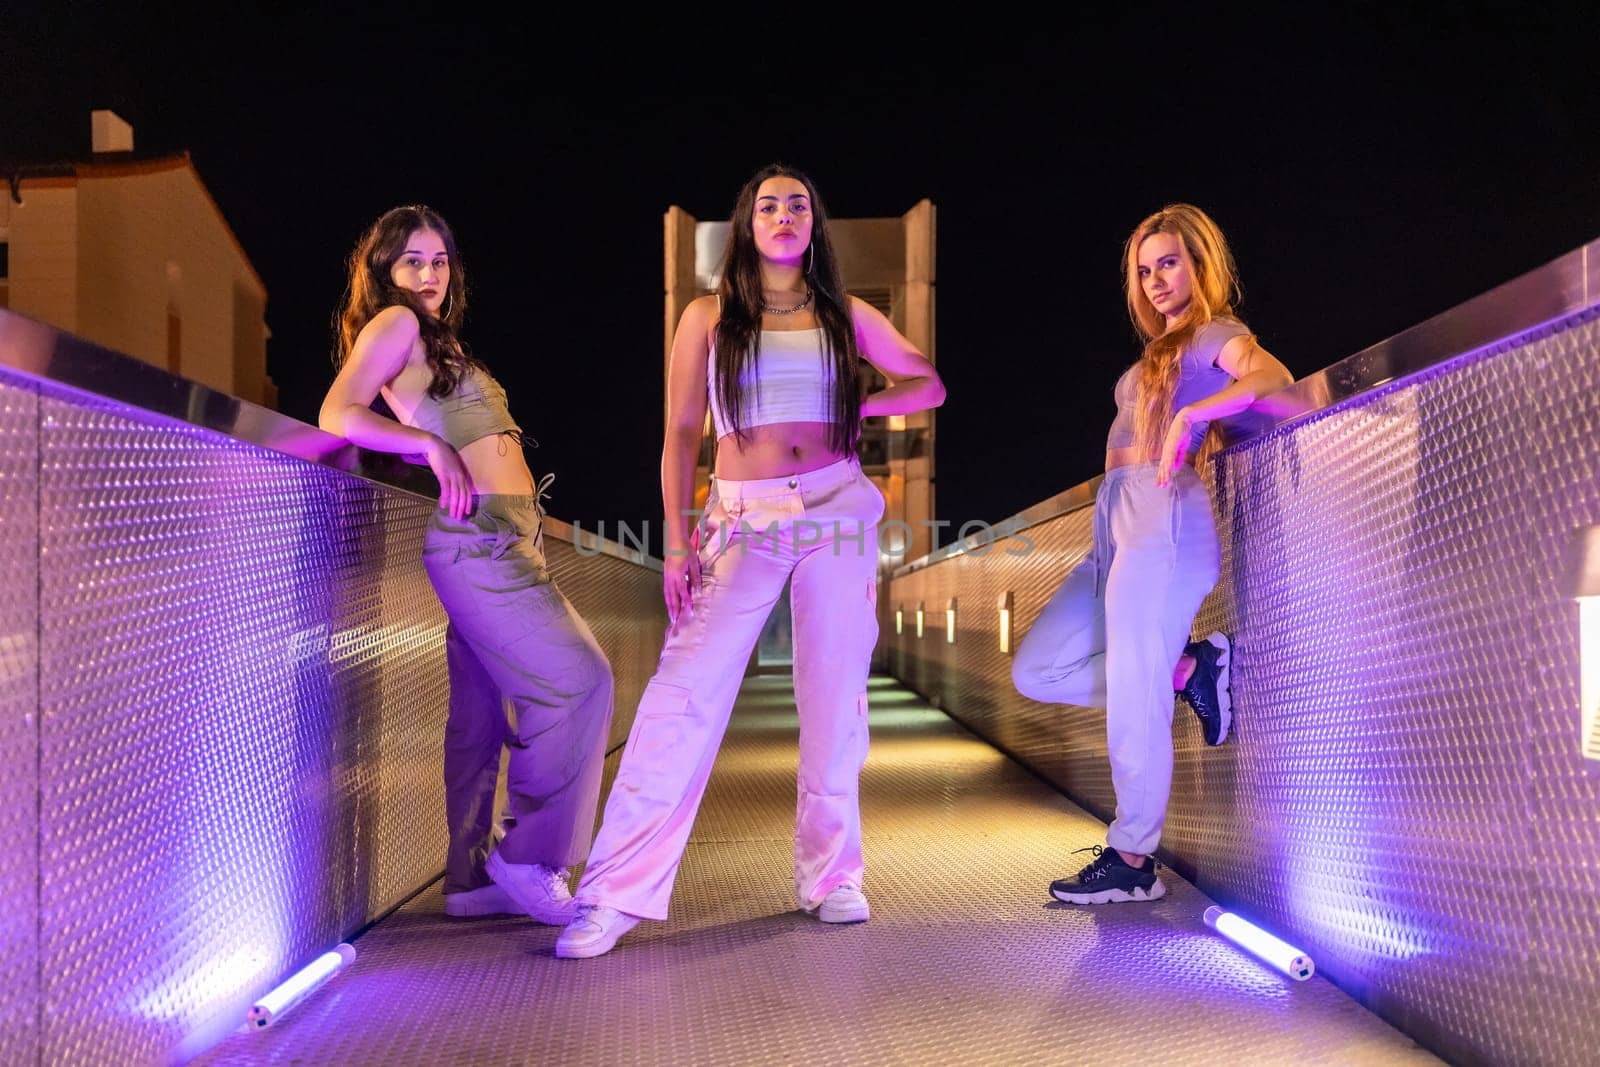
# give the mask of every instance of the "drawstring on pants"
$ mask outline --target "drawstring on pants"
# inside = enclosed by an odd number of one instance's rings
[[[1095,576],[1094,595],[1098,598],[1103,595],[1109,575],[1109,568],[1112,560],[1110,515],[1111,509],[1108,502],[1104,507],[1098,499],[1093,511],[1093,526],[1091,548],[1095,561]],[[1108,493],[1114,491],[1115,481],[1104,480],[1098,493]]]

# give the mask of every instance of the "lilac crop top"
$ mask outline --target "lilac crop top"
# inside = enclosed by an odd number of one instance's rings
[[[742,429],[782,422],[831,422],[829,407],[833,386],[833,366],[823,347],[823,330],[818,329],[785,331],[761,330],[755,367],[745,371],[740,384],[746,398]],[[731,420],[720,404],[716,381],[716,357],[714,343],[708,354],[707,376],[709,400],[717,440],[732,432]]]
[[[509,414],[505,391],[493,377],[477,367],[469,366],[452,392],[438,399],[424,393],[412,413],[410,425],[436,434],[458,451],[474,441],[494,434],[509,433],[520,443],[522,435],[520,428]]]
[[[1202,326],[1182,354],[1180,375],[1173,401],[1174,413],[1185,405],[1212,395],[1224,388],[1234,379],[1216,365],[1216,360],[1227,342],[1238,336],[1249,336],[1250,332],[1241,321],[1230,316],[1219,316]],[[1114,394],[1118,412],[1108,435],[1106,450],[1134,447],[1135,441],[1135,407],[1138,366],[1137,362],[1126,370],[1116,383]],[[1191,449],[1198,448],[1209,426],[1209,422],[1195,424],[1191,440]]]

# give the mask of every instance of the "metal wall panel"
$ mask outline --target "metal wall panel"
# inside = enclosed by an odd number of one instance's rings
[[[1316,947],[1322,971],[1433,1047],[1464,1058],[1517,1063],[1524,1049],[1522,992],[1505,978],[1524,967],[1522,893],[1527,721],[1525,657],[1504,655],[1507,636],[1526,633],[1529,601],[1522,555],[1521,402],[1524,378],[1515,355],[1502,352],[1446,364],[1225,457],[1217,498],[1226,540],[1223,589],[1202,614],[1200,627],[1223,626],[1238,637],[1239,748],[1228,756],[1249,764],[1252,784],[1221,803],[1192,803],[1172,832],[1170,848],[1196,858],[1201,883],[1225,886],[1236,903]]]
[[[1223,579],[1197,619],[1196,633],[1223,627],[1235,640],[1236,735],[1225,747],[1209,750],[1182,704],[1175,720],[1176,768],[1162,855],[1211,894],[1299,940],[1326,975],[1454,1062],[1584,1063],[1600,1042],[1600,764],[1580,757],[1576,609],[1554,586],[1571,529],[1600,522],[1600,325],[1589,311],[1374,390],[1244,444],[1220,457],[1215,499],[1224,546]],[[1018,637],[1089,542],[1086,508],[1023,530],[1036,547],[1024,556],[1018,536],[896,576],[886,594],[894,604],[929,605],[925,639],[886,632],[886,658],[900,677],[1107,819],[1114,810],[1101,712],[1028,702],[1014,692],[996,637],[996,596],[1014,591]],[[952,595],[959,601],[957,644],[944,643],[943,608]]]
[[[1530,537],[1525,566],[1533,607],[1527,646],[1538,653],[1525,667],[1530,724],[1526,760],[1529,788],[1525,805],[1529,833],[1513,849],[1538,858],[1539,868],[1530,871],[1526,951],[1529,964],[1526,1031],[1537,1034],[1551,1062],[1580,1063],[1600,1050],[1600,1025],[1593,1006],[1600,1001],[1600,761],[1580,758],[1578,633],[1574,605],[1556,591],[1569,530],[1600,523],[1600,321],[1590,321],[1584,328],[1560,331],[1522,351],[1524,424],[1530,431],[1515,444],[1524,457],[1526,518]]]
[[[0,309],[0,850],[0,1062],[158,1063],[184,1059],[242,1021],[246,1005],[312,956],[362,927],[438,876],[445,848],[441,763],[448,685],[443,652],[444,616],[420,563],[421,535],[434,506],[427,471],[362,451],[321,431]],[[636,702],[656,662],[664,623],[659,564],[607,542],[579,554],[564,523],[550,522],[545,541],[556,581],[592,626],[618,677],[614,744],[626,737]]]
[[[434,877],[444,845],[436,771],[445,694],[441,612],[416,564],[420,532],[427,505],[192,426],[140,422],[113,404],[57,395],[45,386],[41,401],[41,939],[45,1062],[160,1060],[215,1018],[236,1020],[251,996]]]
[[[38,675],[37,394],[32,384],[0,372],[0,573],[5,577],[0,583],[0,900],[6,903],[0,910],[0,1063],[33,1063],[38,1057],[38,933],[37,929],[38,859],[37,837]]]
[[[445,849],[440,763],[448,686],[443,653],[444,616],[419,561],[430,501],[190,425],[146,418],[136,411],[43,384],[38,402],[39,458],[8,446],[4,462],[40,471],[37,549],[8,564],[7,595],[29,584],[10,580],[41,560],[38,605],[1,599],[8,629],[43,632],[37,672],[7,669],[6,680],[40,678],[37,694],[6,691],[7,707],[37,704],[41,726],[14,746],[9,716],[0,741],[39,762],[40,825],[32,826],[34,788],[6,809],[5,833],[26,840],[25,889],[40,885],[36,936],[37,958],[8,958],[22,1015],[45,1019],[37,1053],[44,1062],[160,1062],[184,1057],[240,1023],[249,1000],[437,877]],[[660,572],[609,554],[580,557],[570,544],[546,538],[558,583],[592,625],[617,670],[621,737],[659,649]],[[0,408],[0,432],[11,446],[19,418]],[[25,492],[29,477],[6,478],[6,493]],[[36,968],[49,977],[40,990],[28,985]]]

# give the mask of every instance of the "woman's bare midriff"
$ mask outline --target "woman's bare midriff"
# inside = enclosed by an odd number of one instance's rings
[[[509,435],[494,434],[469,443],[457,451],[472,481],[473,492],[480,494],[528,495],[534,491],[533,479],[520,445]]]
[[[848,453],[837,452],[829,441],[833,425],[823,422],[792,422],[763,425],[746,431],[746,439],[741,443],[735,434],[726,435],[718,441],[715,469],[716,477],[735,481],[758,480],[788,476],[818,469],[843,459]]]
[[[1141,462],[1137,449],[1133,448],[1115,448],[1106,450],[1104,470],[1108,472],[1116,468],[1136,464]]]
[[[1136,448],[1124,448],[1108,449],[1105,454],[1105,460],[1104,471],[1108,473],[1116,468],[1150,462],[1143,459]],[[1187,466],[1193,466],[1192,456],[1186,463]]]

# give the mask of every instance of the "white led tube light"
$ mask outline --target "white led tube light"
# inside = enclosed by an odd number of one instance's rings
[[[1204,913],[1204,923],[1231,941],[1293,979],[1302,981],[1310,978],[1314,972],[1314,963],[1310,956],[1240,917],[1217,906],[1211,906]]]
[[[251,1029],[267,1028],[356,959],[355,949],[347,943],[342,943],[320,956],[254,1003],[247,1013],[247,1026]]]

